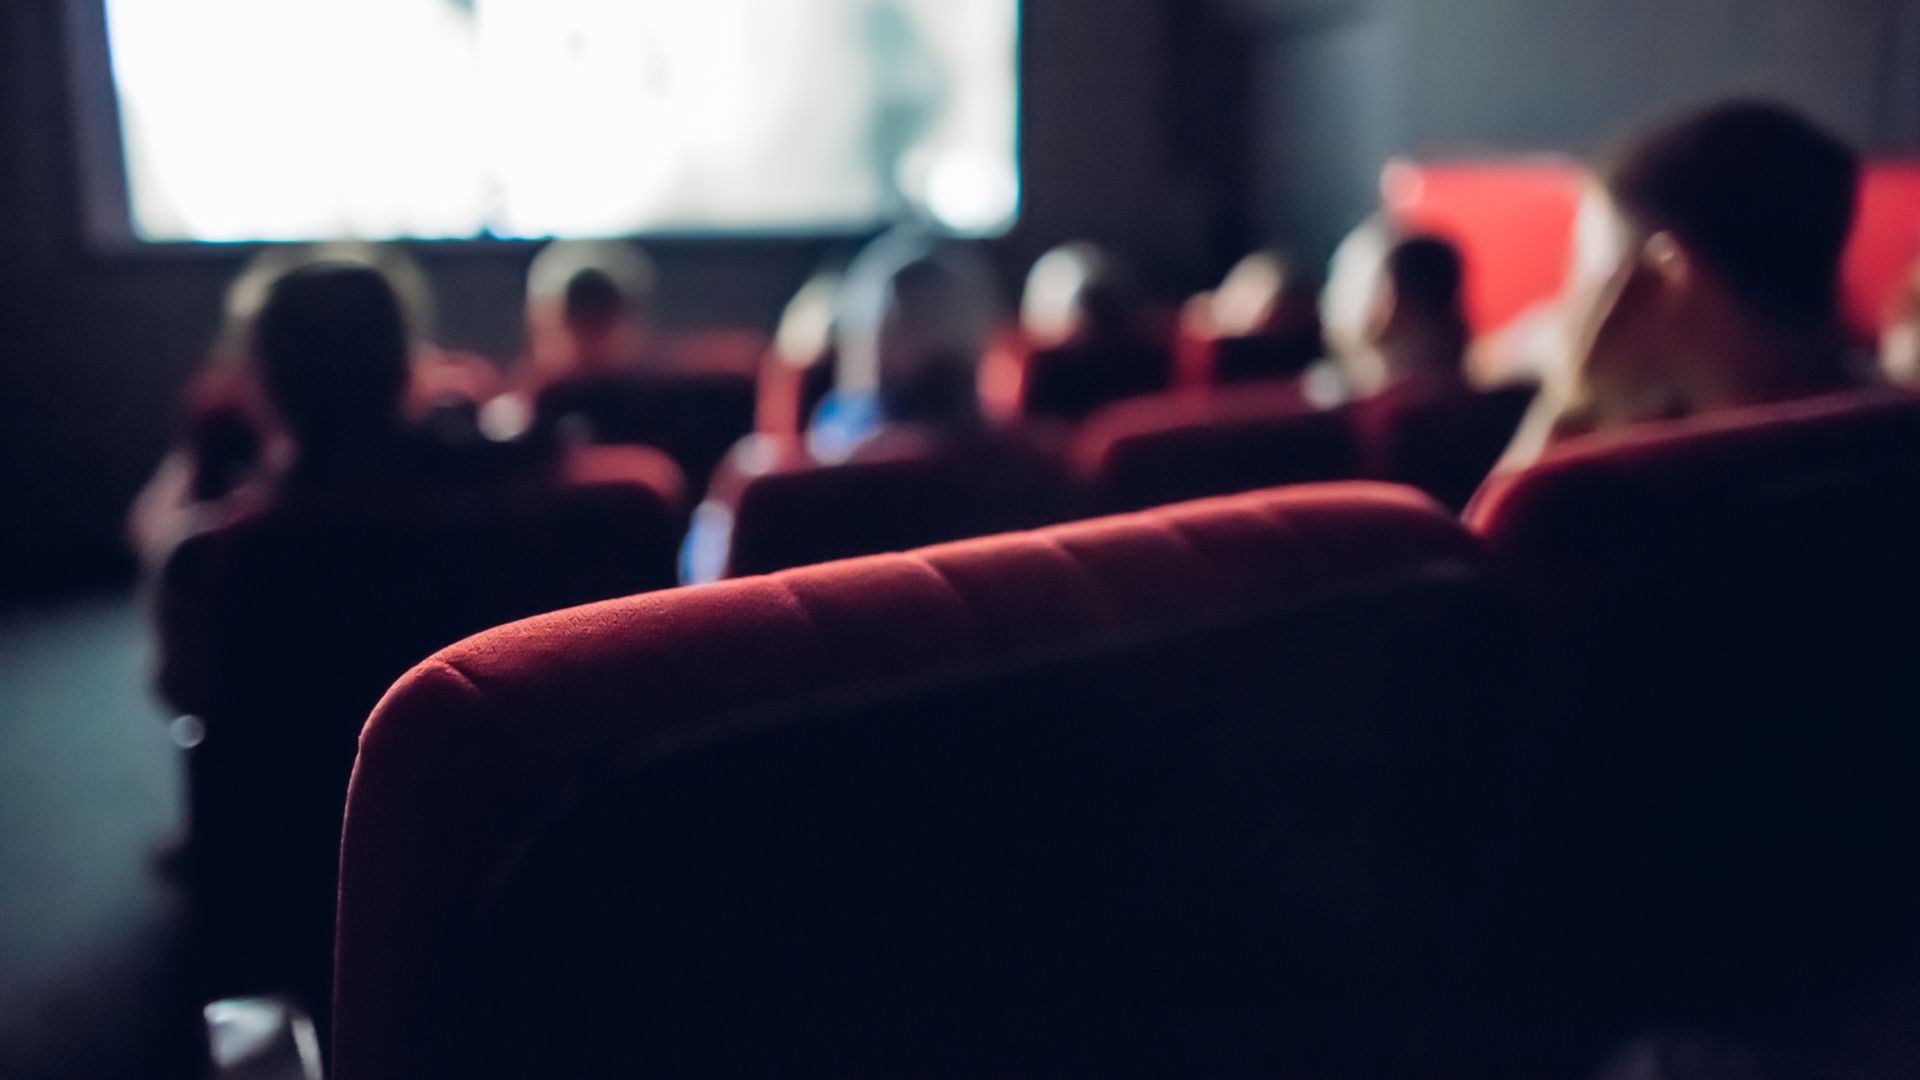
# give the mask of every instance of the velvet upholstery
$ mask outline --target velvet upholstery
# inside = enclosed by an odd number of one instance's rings
[[[716,480],[715,497],[724,501],[731,519],[723,576],[740,577],[855,556],[908,550],[930,544],[1053,523],[1074,516],[1075,502],[1056,461],[1042,447],[1011,433],[933,434],[903,427],[858,450],[851,461],[827,466],[811,460],[788,443],[763,438],[737,449]]]
[[[403,488],[342,501],[286,498],[257,506],[183,541],[167,561],[157,584],[161,688],[176,709],[199,718],[206,734],[188,757],[192,864],[222,952],[231,952],[241,992],[292,981],[308,993],[323,986],[340,814],[359,727],[367,711],[397,676],[438,648],[507,620],[672,584],[674,548],[685,519],[673,463],[644,447],[576,450],[539,473],[424,493]]]
[[[350,792],[342,864],[333,1070],[343,1080],[492,1074],[832,1075],[1289,1074],[1294,1067],[1388,1068],[1443,1025],[1460,928],[1460,884],[1481,872],[1469,851],[1495,828],[1498,729],[1514,721],[1513,681],[1485,678],[1487,657],[1513,658],[1525,647],[1469,536],[1408,490],[1358,484],[1262,493],[616,601],[500,628],[441,653],[399,682],[367,723]]]
[[[1539,889],[1565,903],[1527,905],[1536,947],[1516,950],[1537,968],[1514,984],[1544,986],[1542,971],[1580,971],[1580,998],[1542,1007],[1644,1027],[1697,1022],[1708,1008],[1763,1025],[1838,999],[1912,954],[1920,895],[1920,723],[1913,659],[1920,649],[1920,402],[1889,391],[1834,396],[1662,425],[1621,437],[1571,443],[1528,471],[1494,478],[1470,510],[1470,522],[1534,603],[1563,699],[1554,714],[1557,762],[1540,772],[1539,850],[1557,854],[1541,865]]]
[[[1359,475],[1360,459],[1346,413],[1314,409],[1295,380],[1274,380],[1231,387],[1180,391],[1116,404],[1098,412],[1077,429],[1071,452],[1072,469],[1100,509],[1124,511],[1287,484],[1348,479]]]

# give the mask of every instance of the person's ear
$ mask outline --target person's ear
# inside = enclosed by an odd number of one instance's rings
[[[1640,263],[1659,282],[1662,294],[1672,300],[1681,300],[1691,295],[1699,284],[1698,268],[1694,260],[1673,234],[1663,231],[1651,235],[1643,245]]]

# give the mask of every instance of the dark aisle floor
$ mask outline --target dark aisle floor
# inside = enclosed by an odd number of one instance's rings
[[[0,614],[0,1078],[15,1080],[74,1077],[165,1079],[200,1075],[192,1057],[199,1032],[198,1004],[185,972],[185,904],[179,888],[155,870],[155,857],[172,839],[181,814],[181,767],[157,706],[145,692],[145,635],[137,605],[126,596],[107,596]]]

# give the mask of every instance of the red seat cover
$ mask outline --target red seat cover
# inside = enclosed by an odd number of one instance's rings
[[[334,1074],[344,1080],[459,1075],[471,1067],[587,1075],[611,1068],[676,1074],[1188,1071],[1236,1062],[1256,1072],[1352,1055],[1392,1061],[1397,1031],[1422,1022],[1458,916],[1442,878],[1469,865],[1453,845],[1483,834],[1489,786],[1475,777],[1498,757],[1486,730],[1513,718],[1508,682],[1485,678],[1472,657],[1511,656],[1521,641],[1485,582],[1475,544],[1448,518],[1404,488],[1347,485],[1257,494],[617,601],[501,628],[442,653],[399,683],[368,722],[349,798],[340,910]]]

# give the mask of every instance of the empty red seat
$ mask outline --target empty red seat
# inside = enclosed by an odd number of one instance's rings
[[[1093,415],[1075,434],[1071,455],[1072,467],[1101,510],[1129,510],[1286,484],[1345,479],[1359,475],[1360,460],[1346,414],[1312,408],[1293,379],[1225,388],[1183,391],[1116,404]]]
[[[555,438],[578,443],[653,446],[673,457],[695,492],[703,491],[711,474],[732,445],[754,428],[756,401],[755,376],[746,373],[723,371],[693,371],[656,374],[624,371],[566,379],[544,388],[537,398],[533,431],[537,438]]]
[[[1622,438],[1571,444],[1528,471],[1495,479],[1476,501],[1469,519],[1537,607],[1560,687],[1553,766],[1542,765],[1541,844],[1557,904],[1534,911],[1555,916],[1539,935],[1539,963],[1584,974],[1584,990],[1611,998],[1559,1004],[1566,1014],[1635,1010],[1635,1022],[1650,1026],[1744,1005],[1791,1016],[1795,1008],[1753,998],[1784,988],[1829,1002],[1910,954],[1920,902],[1920,690],[1911,673],[1920,637],[1920,401],[1881,392],[1836,396],[1649,428]]]
[[[1435,1035],[1459,925],[1458,879],[1478,873],[1468,851],[1488,832],[1497,730],[1515,719],[1507,681],[1486,677],[1525,645],[1463,529],[1405,489],[1351,485],[1259,494],[618,601],[501,628],[438,655],[391,691],[363,732],[344,835],[333,1068],[342,1080],[475,1075],[890,1075],[1385,1074],[1410,1063],[1408,1032]]]
[[[856,556],[908,550],[930,544],[1042,525],[1072,517],[1075,507],[1057,464],[1040,449],[1012,436],[978,435],[938,439],[893,435],[844,464],[824,465],[811,460],[794,443],[760,438],[736,451],[732,463],[752,458],[743,469],[724,468],[715,493],[730,518],[723,576],[738,577]]]
[[[674,554],[684,519],[674,465],[652,450],[619,448],[578,452],[568,458],[558,483],[544,477],[458,487],[436,495],[404,490],[392,498],[286,502],[261,508],[185,540],[164,566],[157,594],[162,690],[176,708],[199,719],[205,735],[189,755],[192,853],[212,926],[237,952],[242,991],[323,977],[340,815],[357,732],[365,714],[392,680],[426,655],[461,638],[515,618],[673,584]]]
[[[1536,390],[1526,385],[1481,392],[1466,391],[1431,394],[1391,390],[1355,404],[1351,411],[1370,476],[1419,488],[1454,510],[1463,509],[1510,445]]]

